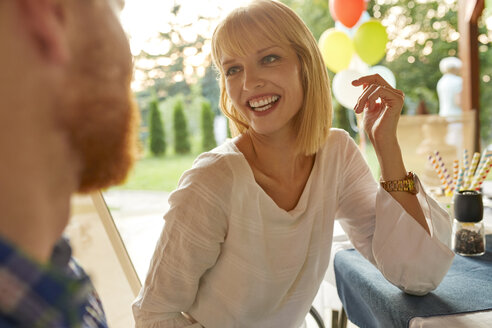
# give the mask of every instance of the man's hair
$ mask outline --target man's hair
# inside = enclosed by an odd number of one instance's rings
[[[220,74],[220,106],[223,112],[231,121],[230,127],[232,136],[237,136],[249,128],[246,118],[235,108],[225,89],[225,73],[220,62],[223,54],[244,56],[248,51],[250,45],[257,42],[258,34],[275,44],[291,47],[297,53],[301,67],[301,81],[303,89],[303,102],[300,110],[294,119],[295,126],[297,131],[296,148],[297,152],[309,155],[316,153],[326,140],[330,131],[332,116],[331,94],[328,75],[318,45],[312,34],[298,15],[285,5],[277,1],[265,0],[256,0],[245,6],[235,9],[217,26],[212,39],[212,59]]]

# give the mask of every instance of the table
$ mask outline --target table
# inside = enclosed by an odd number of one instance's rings
[[[344,250],[336,253],[334,261],[334,268],[338,293],[349,319],[360,327],[429,327],[462,327],[464,325],[449,323],[449,320],[453,321],[453,316],[461,317],[463,313],[469,313],[479,311],[491,311],[489,312],[478,312],[471,317],[478,322],[484,322],[484,327],[492,327],[492,235],[487,235],[487,251],[485,255],[478,257],[468,257],[456,256],[449,271],[437,289],[425,296],[414,296],[406,294],[386,280],[378,270],[355,250]],[[431,322],[438,318],[446,318],[448,324],[442,326],[442,321],[433,326]],[[426,318],[430,325],[425,325]],[[465,326],[478,327],[474,324]],[[463,318],[454,321],[459,323]]]

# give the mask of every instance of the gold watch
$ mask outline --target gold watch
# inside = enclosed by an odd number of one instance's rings
[[[408,172],[406,176],[402,179],[389,181],[380,181],[381,186],[387,191],[389,192],[396,191],[403,191],[408,192],[412,194],[417,194],[417,190],[415,184],[415,174],[412,172]]]

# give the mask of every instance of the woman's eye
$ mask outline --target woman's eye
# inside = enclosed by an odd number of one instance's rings
[[[240,68],[235,66],[234,67],[228,68],[226,71],[226,76],[230,76],[236,74],[238,71],[239,73]]]
[[[262,62],[266,64],[272,63],[279,59],[280,57],[276,55],[271,54],[273,55],[268,55],[264,57],[263,56]]]

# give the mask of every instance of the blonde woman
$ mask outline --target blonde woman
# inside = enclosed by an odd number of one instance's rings
[[[144,287],[133,306],[137,327],[299,327],[308,311],[322,281],[329,262],[334,220],[338,220],[359,252],[380,269],[389,281],[409,293],[422,295],[437,287],[452,262],[453,254],[448,247],[450,232],[448,215],[418,187],[418,178],[406,172],[396,136],[396,128],[404,97],[402,92],[391,87],[379,76],[366,76],[352,83],[366,88],[355,109],[356,113],[364,112],[365,129],[375,147],[381,168],[383,183],[376,183],[355,143],[344,130],[330,129],[332,112],[328,76],[315,40],[300,18],[286,6],[276,1],[258,0],[235,10],[217,27],[212,40],[213,60],[220,73],[221,109],[232,121],[233,138],[209,153],[202,154],[182,177],[178,189],[170,195],[170,210],[165,216],[165,227],[157,246]]]

